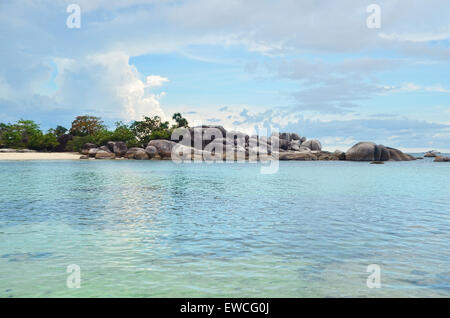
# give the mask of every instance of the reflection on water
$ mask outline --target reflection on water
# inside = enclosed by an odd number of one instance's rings
[[[448,202],[450,165],[434,164],[429,160],[413,162],[394,162],[379,166],[347,162],[281,162],[278,174],[262,175],[258,164],[175,164],[166,161],[50,162],[0,162],[0,297],[133,296],[157,297],[210,296],[258,297],[367,296],[450,296],[450,255],[448,247],[450,232],[450,210]],[[366,269],[369,264],[381,265],[382,289],[368,289]],[[81,267],[81,289],[66,288],[66,267],[75,263]]]

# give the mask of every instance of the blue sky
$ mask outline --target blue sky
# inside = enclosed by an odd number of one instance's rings
[[[75,116],[83,114],[99,115],[110,125],[116,120],[131,121],[146,115],[158,115],[169,119],[174,112],[181,112],[193,124],[221,124],[227,128],[251,132],[263,127],[293,131],[307,137],[320,139],[326,149],[346,149],[358,141],[369,140],[410,151],[431,149],[450,150],[450,2],[443,0],[328,1],[260,0],[235,1],[197,0],[189,1],[155,0],[9,1],[0,1],[0,122],[11,122],[20,118],[33,119],[45,129],[61,124],[68,127]],[[371,30],[366,26],[367,6],[376,2],[381,8],[381,28]],[[69,29],[66,25],[67,5],[77,3],[81,9],[81,29]]]

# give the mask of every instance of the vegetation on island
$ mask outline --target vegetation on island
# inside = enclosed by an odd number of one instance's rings
[[[144,116],[141,121],[133,121],[129,124],[119,121],[115,123],[115,127],[111,130],[106,126],[100,117],[87,115],[81,116],[77,116],[69,129],[59,125],[43,133],[38,124],[31,120],[20,120],[14,123],[0,123],[0,148],[5,148],[22,149],[26,148],[41,151],[79,151],[84,144],[89,143],[93,143],[99,146],[105,145],[109,141],[121,141],[126,143],[127,147],[142,147],[147,144],[150,140],[161,139],[169,140],[173,130],[179,127],[188,127],[188,121],[179,113],[175,113],[172,118],[176,124],[170,125],[169,121],[164,121],[158,116]]]

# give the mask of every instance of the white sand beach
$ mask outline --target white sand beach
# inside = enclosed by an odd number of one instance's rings
[[[0,153],[0,161],[9,160],[78,160],[81,156],[79,153],[67,152],[40,153],[39,152],[23,153],[19,153],[13,152],[15,153]]]

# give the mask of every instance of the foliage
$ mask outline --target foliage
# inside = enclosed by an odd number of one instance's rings
[[[98,117],[94,116],[85,115],[83,116],[77,116],[75,120],[72,122],[72,126],[70,130],[70,133],[75,136],[82,136],[93,135],[97,133],[102,130],[106,129],[104,125],[102,120]]]
[[[187,119],[183,118],[181,114],[182,113],[175,113],[172,118],[178,124],[174,127],[176,128],[185,127],[189,127]]]
[[[35,134],[31,136],[27,146],[28,149],[40,150],[44,150],[49,151],[58,146],[59,144],[56,135],[50,132],[46,134],[44,134],[40,131]]]
[[[13,124],[0,124],[0,145],[3,147],[20,149],[21,148],[25,148],[37,150],[50,150],[58,145],[56,135],[50,131],[45,134],[39,129],[39,125],[34,122],[34,121],[22,119]]]
[[[174,129],[181,127],[188,127],[188,121],[182,117],[180,113],[175,113],[172,118],[177,123],[169,127],[169,121],[162,121],[159,116],[146,116],[140,121],[135,121],[128,125],[122,122],[116,122],[114,130],[108,130],[99,117],[86,115],[76,117],[71,126],[70,133],[74,136],[72,140],[68,141],[66,147],[65,151],[80,151],[84,144],[89,143],[93,143],[99,146],[106,145],[108,141],[122,141],[126,143],[128,147],[145,147],[150,140],[159,139],[164,139],[169,140]],[[0,123],[0,147],[19,148],[25,148],[50,151],[58,146],[58,137],[67,133],[67,128],[59,126],[44,133],[40,130],[39,125],[30,120],[20,120],[13,124],[8,124]]]
[[[62,126],[58,125],[55,129],[50,129],[49,132],[54,134],[57,138],[58,137],[65,134],[68,130],[68,129]]]
[[[144,145],[148,143],[150,140],[157,139],[170,139],[169,125],[169,121],[162,122],[160,116],[149,117],[145,116],[142,121],[136,121],[131,124],[130,128],[140,143]]]
[[[112,134],[111,139],[113,141],[121,141],[126,142],[128,148],[129,147],[134,147],[141,146],[132,129],[127,125],[122,122],[117,122],[115,123],[116,127]]]
[[[72,140],[68,141],[67,145],[65,150],[68,151],[79,152],[85,143],[93,143],[93,137],[88,135],[89,136],[74,136]]]

